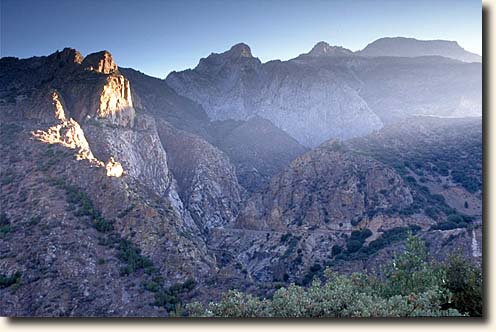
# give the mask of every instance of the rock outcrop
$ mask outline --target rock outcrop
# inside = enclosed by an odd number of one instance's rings
[[[118,70],[118,66],[115,63],[111,54],[107,51],[100,51],[102,52],[93,53],[85,57],[82,63],[82,65],[85,69],[105,74],[110,74],[115,72]]]
[[[169,157],[169,165],[178,183],[179,195],[199,228],[207,234],[214,228],[222,227],[234,221],[238,213],[240,207],[243,191],[237,180],[235,169],[225,154],[206,141],[195,135],[177,129],[161,120],[158,131],[161,139]]]
[[[252,196],[236,221],[237,227],[251,229],[284,231],[289,229],[306,228],[317,228],[342,231],[350,230],[360,223],[367,224],[375,215],[393,208],[400,210],[410,205],[413,201],[410,191],[394,170],[374,160],[347,151],[340,143],[333,141],[324,144],[293,161],[287,169],[273,178],[268,189],[264,192]]]
[[[128,80],[121,75],[108,52],[102,52],[88,55],[85,59],[89,59],[87,64],[78,51],[71,49],[65,49],[61,52],[57,52],[47,57],[37,57],[29,59],[18,60],[11,58],[1,58],[2,74],[0,78],[3,86],[0,97],[1,101],[0,108],[4,108],[3,112],[4,116],[20,117],[50,122],[53,117],[53,111],[51,99],[51,94],[54,89],[65,102],[66,116],[80,123],[91,118],[108,124],[132,128],[135,114]],[[95,62],[100,63],[98,67],[84,66]]]

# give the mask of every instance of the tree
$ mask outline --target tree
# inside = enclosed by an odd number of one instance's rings
[[[445,263],[444,266],[446,273],[446,286],[452,292],[451,306],[461,312],[469,314],[471,316],[482,316],[483,292],[482,282],[483,284],[482,273],[480,267],[470,262],[459,254],[451,256]]]
[[[228,291],[218,303],[212,302],[206,306],[197,302],[185,306],[190,316],[197,317],[372,317],[461,316],[460,311],[473,315],[480,315],[482,303],[481,275],[480,270],[459,258],[450,260],[443,264],[429,262],[425,242],[409,233],[404,252],[396,258],[384,272],[384,278],[354,272],[351,276],[337,274],[326,268],[324,283],[315,278],[310,286],[306,288],[292,284],[275,292],[272,299],[260,299],[252,295],[236,291]]]

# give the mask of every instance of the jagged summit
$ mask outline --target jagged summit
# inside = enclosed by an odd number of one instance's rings
[[[354,53],[352,51],[343,47],[339,46],[332,46],[327,43],[328,42],[320,41],[314,46],[310,52],[305,55],[310,56],[316,57],[329,56],[346,56],[351,55]]]
[[[106,74],[112,73],[118,70],[118,67],[114,61],[112,56],[110,52],[105,50],[98,52],[89,54],[83,60],[82,64],[87,70],[92,70]]]
[[[106,74],[110,74],[118,71],[118,66],[114,61],[112,55],[109,51],[105,50],[89,54],[85,57],[77,50],[73,48],[67,47],[60,51],[58,50],[47,57],[48,63],[52,63],[55,64],[59,63],[74,64],[82,65],[85,69],[102,73]]]
[[[243,43],[239,43],[232,46],[230,50],[224,53],[224,54],[228,54],[232,56],[252,58],[253,56],[250,48],[247,44]]]
[[[456,41],[438,40],[419,40],[414,38],[400,37],[384,37],[386,38],[381,38],[367,45],[363,50],[356,52],[358,55],[371,57],[384,56],[416,57],[423,56],[441,56],[455,59],[466,62],[482,62],[482,57],[476,54],[467,51],[460,46]]]
[[[80,64],[82,63],[84,58],[79,51],[73,48],[67,47],[62,50],[63,51],[58,51],[58,50],[50,55],[49,58],[53,58],[62,61],[66,63],[75,63]]]
[[[238,43],[233,46],[228,50],[222,53],[211,53],[207,58],[201,58],[199,63],[195,70],[200,72],[204,72],[217,73],[217,70],[224,67],[225,65],[232,66],[235,68],[241,65],[249,65],[258,66],[262,64],[259,59],[253,56],[250,48],[247,44],[243,43]]]

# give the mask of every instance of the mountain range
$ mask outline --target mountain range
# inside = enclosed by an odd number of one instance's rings
[[[339,272],[374,271],[403,248],[408,231],[427,241],[432,255],[441,260],[455,250],[480,262],[482,233],[482,185],[481,62],[451,42],[394,39],[378,40],[357,53],[320,42],[311,51],[292,60],[260,62],[245,43],[237,44],[225,52],[202,58],[194,69],[170,73],[165,80],[148,76],[134,69],[119,67],[108,50],[86,56],[70,47],[47,56],[20,59],[6,56],[0,59],[1,210],[0,221],[0,312],[1,316],[166,316],[180,304],[193,300],[205,302],[218,299],[223,290],[234,288],[269,297],[282,284],[297,283],[305,286],[327,266]]]
[[[368,45],[364,50],[354,53],[349,50],[320,42],[309,52],[287,61],[276,60],[263,63],[253,55],[248,45],[241,43],[220,54],[213,53],[200,61],[195,69],[169,73],[165,82],[178,93],[202,105],[209,117],[214,120],[246,120],[256,115],[270,121],[293,137],[301,144],[308,147],[315,147],[331,138],[346,139],[365,135],[390,123],[415,115],[456,116],[481,116],[481,62],[463,62],[459,59],[468,59],[470,54],[455,44],[436,41],[418,41],[413,39],[393,38],[378,40]]]

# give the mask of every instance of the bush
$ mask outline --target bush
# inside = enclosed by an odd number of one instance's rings
[[[130,274],[138,270],[153,266],[153,265],[150,259],[146,257],[141,255],[140,249],[134,246],[130,241],[123,239],[119,243],[119,247],[118,258],[127,265],[121,269],[121,273],[124,275]]]
[[[21,280],[21,276],[22,276],[21,272],[18,271],[13,274],[9,276],[8,276],[4,274],[0,274],[0,289],[3,288],[9,287],[15,284],[19,284]]]
[[[283,234],[280,239],[280,243],[284,243],[288,241],[292,236],[291,233],[285,233],[287,234]]]
[[[433,226],[432,229],[437,230],[449,230],[458,228],[458,226],[456,223],[448,221],[442,221],[444,222],[440,222]]]
[[[176,310],[177,306],[182,303],[181,299],[181,295],[189,292],[193,290],[196,286],[196,282],[192,278],[188,278],[185,282],[175,284],[168,288],[156,292],[154,305],[161,306],[170,312]]]
[[[435,230],[449,230],[459,228],[467,228],[469,223],[473,221],[473,218],[471,217],[458,214],[452,214],[448,215],[447,220],[445,221],[440,222],[432,226],[431,228]]]
[[[361,241],[357,240],[348,240],[347,243],[347,249],[349,253],[353,253],[357,251],[361,248],[363,243]]]
[[[265,317],[282,318],[311,317],[321,318],[326,317],[342,318],[347,317],[384,317],[447,316],[460,316],[458,311],[451,309],[445,310],[441,309],[439,303],[441,298],[435,290],[421,293],[413,297],[409,295],[403,295],[385,298],[364,290],[356,279],[361,277],[357,275],[351,277],[343,276],[327,271],[327,281],[323,284],[315,280],[308,289],[292,284],[287,288],[281,288],[276,291],[272,299],[258,299],[252,295],[233,290],[226,293],[218,303],[211,302],[206,308],[199,302],[190,303],[186,307],[191,317],[231,317],[235,318],[250,317]]]
[[[446,272],[446,286],[452,292],[451,306],[461,312],[469,314],[471,316],[482,316],[483,292],[483,286],[482,271],[479,267],[460,255],[453,255],[444,264],[444,268]]]
[[[5,212],[1,212],[3,213],[0,213],[0,235],[4,235],[9,233],[13,231],[13,227],[11,225],[10,221]]]
[[[331,250],[331,254],[333,257],[341,253],[343,249],[341,246],[337,245],[333,245],[332,249]]]
[[[457,223],[463,222],[464,220],[462,216],[455,214],[451,214],[447,217],[447,221]]]
[[[429,263],[425,245],[420,239],[410,236],[408,239],[405,252],[392,262],[384,272],[386,279],[379,279],[372,275],[355,273],[350,276],[334,273],[328,269],[325,273],[325,283],[314,280],[310,287],[305,288],[292,284],[287,288],[281,288],[276,291],[271,299],[260,299],[252,295],[233,290],[225,293],[219,302],[212,302],[205,306],[197,301],[186,306],[190,316],[197,317],[275,317],[279,318],[292,317],[398,317],[461,316],[457,308],[465,308],[463,312],[473,313],[478,316],[481,312],[482,294],[480,270],[464,262],[452,261],[445,265]],[[456,294],[466,294],[458,298],[465,300],[456,302],[449,301],[456,298]]]

